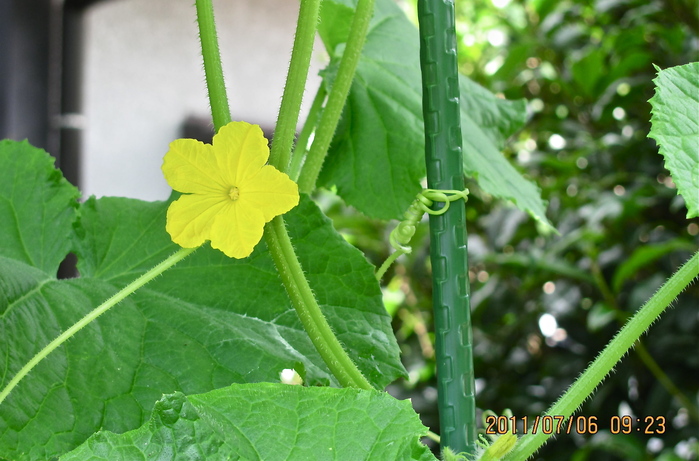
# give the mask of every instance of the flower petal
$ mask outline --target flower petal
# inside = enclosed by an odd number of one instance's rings
[[[287,212],[296,206],[299,202],[299,196],[298,187],[296,183],[290,179],[288,175],[279,171],[272,166],[266,165],[260,169],[258,173],[254,176],[241,183],[239,201],[246,203],[246,204],[259,210],[263,213],[265,222],[268,222],[276,216]]]
[[[229,186],[236,186],[246,178],[255,175],[266,162],[269,156],[268,142],[259,126],[250,124],[246,122],[232,122],[220,128],[213,140],[213,149],[218,165],[219,170]]]
[[[228,202],[225,207],[216,217],[210,233],[212,247],[220,250],[229,257],[240,259],[249,256],[260,241],[263,234],[264,220],[263,213],[258,209],[240,200]]]
[[[170,147],[163,160],[162,170],[169,185],[175,190],[186,193],[198,193],[202,194],[211,193],[221,193],[229,186],[222,176],[212,146],[192,139],[178,139],[170,143]]]
[[[221,197],[209,195],[183,195],[169,206],[167,213],[166,231],[170,234],[173,242],[185,248],[197,247],[210,239],[211,228],[217,215],[222,211],[230,200]]]

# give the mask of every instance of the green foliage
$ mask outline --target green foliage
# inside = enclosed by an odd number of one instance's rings
[[[40,365],[5,400],[0,419],[0,453],[27,459],[44,459],[70,449],[100,428],[121,432],[142,423],[151,404],[164,393],[179,391],[190,393],[204,392],[232,383],[279,382],[279,373],[286,368],[297,368],[308,384],[336,383],[311,344],[285,294],[266,249],[261,245],[247,261],[233,260],[210,248],[203,248],[90,325]],[[166,202],[148,202],[119,198],[90,199],[79,207],[79,220],[72,225],[68,219],[42,220],[42,216],[75,216],[75,189],[63,180],[46,153],[25,143],[5,142],[0,150],[2,182],[9,183],[25,176],[35,178],[28,189],[9,189],[3,195],[4,210],[0,222],[18,224],[0,246],[0,282],[2,286],[2,339],[4,383],[47,343],[98,304],[177,249],[164,230]],[[342,239],[312,201],[305,199],[287,218],[303,264],[332,327],[373,385],[381,389],[404,373],[373,270],[360,253]],[[55,269],[71,244],[79,259],[80,279],[56,280]],[[45,242],[48,235],[65,242],[63,256]],[[22,250],[26,248],[45,248],[30,259]],[[64,200],[46,201],[48,195]],[[50,271],[34,264],[35,259]]]
[[[678,194],[682,194],[688,209],[687,218],[699,217],[699,62],[660,71],[654,81],[657,86],[656,95],[649,101],[653,107],[651,122],[653,126],[649,136],[656,140],[660,146],[660,153],[665,157],[667,166],[678,189]]]
[[[661,71],[653,104],[653,132],[675,181],[671,181],[652,142],[647,139],[654,62],[664,68],[685,64],[697,37],[696,12],[684,2],[670,2],[674,11],[640,0],[602,2],[521,0],[500,8],[489,2],[458,2],[461,68],[471,79],[460,80],[466,173],[473,180],[468,208],[475,360],[480,407],[511,408],[516,416],[539,414],[573,381],[623,323],[697,247],[698,221],[683,218],[696,215],[696,144],[696,117],[679,117],[669,111],[682,107],[690,116],[696,97],[680,101],[674,91],[696,92],[696,65]],[[227,459],[434,459],[417,440],[426,432],[409,405],[381,392],[277,385],[282,369],[294,368],[308,385],[338,385],[297,320],[265,245],[260,245],[249,259],[236,262],[205,246],[78,333],[21,381],[0,407],[0,458],[47,460],[80,446],[64,459],[130,459],[139,457]],[[83,315],[176,250],[163,228],[167,203],[103,197],[76,203],[78,191],[64,180],[46,153],[23,143],[0,142],[0,344],[3,384],[47,343]],[[388,253],[386,226],[321,195],[316,204],[304,195],[299,206],[284,217],[309,282],[332,328],[373,386],[383,388],[405,374],[399,349],[409,378],[389,390],[411,398],[426,423],[438,431],[429,391],[434,383],[434,354],[430,312],[431,276],[423,230],[418,226],[413,253],[387,274],[384,299],[371,265],[343,236],[378,264]],[[366,216],[385,219],[401,216],[419,189],[424,174],[416,30],[390,0],[381,0],[377,7],[354,83],[320,180]],[[600,421],[600,434],[563,437],[540,453],[547,459],[678,459],[674,453],[695,449],[699,415],[695,402],[699,364],[695,355],[697,332],[696,285],[656,324],[580,412]],[[332,59],[323,82],[331,86],[349,29],[354,0],[325,0],[319,32]],[[610,434],[602,425],[624,405],[638,417],[661,415],[673,423],[673,431],[659,436],[666,447],[652,452],[646,434]],[[57,280],[56,269],[69,251],[77,255],[80,279]],[[541,195],[550,202],[549,217],[561,235],[544,238],[527,222],[526,212],[550,229]],[[559,330],[545,337],[537,324],[545,313],[555,317]],[[505,438],[489,455],[498,458],[512,447]],[[542,193],[517,171],[521,168],[541,186]],[[522,97],[529,100],[527,126],[525,122]],[[514,101],[499,99],[475,82]],[[491,201],[501,197],[518,207]]]
[[[218,460],[237,459],[271,461],[358,459],[411,460],[427,461],[436,459],[417,438],[424,433],[424,428],[408,402],[401,402],[382,392],[352,389],[308,388],[279,384],[234,385],[203,394],[186,396],[181,393],[166,395],[156,403],[150,420],[140,428],[123,434],[101,431],[92,436],[76,450],[61,457],[65,461],[89,459],[111,461],[141,459],[195,459]]]
[[[422,126],[419,62],[416,31],[397,7],[389,2],[377,2],[376,11],[369,29],[366,42],[339,126],[319,178],[319,185],[337,185],[338,194],[348,203],[370,216],[386,219],[399,218],[421,188],[420,181],[424,176],[424,144]],[[338,2],[328,1],[323,3],[319,33],[332,57],[329,69],[337,67],[354,9]],[[324,85],[331,85],[334,73],[326,71]],[[404,41],[407,36],[413,46],[407,49]]]
[[[543,197],[549,204],[547,215],[561,235],[544,237],[533,228],[521,211],[491,200],[472,185],[467,209],[474,334],[474,350],[479,408],[511,408],[515,415],[535,415],[545,410],[594,358],[622,325],[699,246],[699,219],[686,219],[687,212],[654,141],[647,139],[656,72],[652,62],[664,69],[696,60],[697,12],[690,2],[611,1],[607,2],[515,0],[508,2],[456,2],[460,70],[471,79],[509,99],[528,99],[528,123],[505,147],[505,155],[541,187]],[[605,421],[626,407],[638,416],[663,414],[679,423],[660,438],[666,447],[658,452],[646,451],[647,459],[661,458],[667,452],[687,453],[699,428],[696,406],[698,362],[695,356],[699,327],[695,314],[699,296],[696,283],[683,294],[632,350],[578,413]],[[395,307],[396,330],[404,351],[404,362],[411,377],[402,394],[424,404],[424,420],[436,431],[436,415],[421,396],[435,384],[429,333],[431,329],[429,265],[425,263],[426,241],[413,240],[414,252],[384,278],[392,296],[403,301]],[[539,452],[541,459],[570,459],[591,436],[558,438]],[[566,335],[558,340],[543,335],[537,323],[544,314],[552,314]],[[588,72],[572,65],[599,48],[604,66]],[[626,459],[596,448],[589,459],[609,461]],[[632,434],[645,451],[651,435]],[[380,261],[384,254],[367,244],[368,253]],[[672,389],[652,365],[656,365],[676,387]],[[589,91],[583,89],[586,79],[595,80]],[[353,233],[350,226],[340,231]]]
[[[468,224],[470,233],[479,235],[472,246],[474,276],[484,271],[491,279],[472,285],[475,313],[476,373],[486,384],[478,403],[485,407],[509,406],[516,415],[533,415],[543,410],[598,352],[620,326],[697,247],[697,220],[687,222],[684,210],[653,143],[648,141],[654,63],[665,68],[692,60],[691,41],[696,39],[696,11],[677,11],[644,1],[598,2],[513,2],[505,8],[478,9],[463,17],[463,42],[479,32],[475,46],[462,46],[462,68],[478,82],[511,98],[526,97],[530,102],[531,120],[509,149],[541,187],[550,205],[548,215],[562,236],[543,239],[525,226],[518,212],[496,205],[487,217],[483,208]],[[637,416],[662,415],[685,422],[660,437],[667,448],[682,447],[698,429],[694,403],[679,403],[680,394],[692,400],[698,390],[695,378],[699,364],[689,351],[697,349],[698,326],[694,314],[698,294],[695,286],[656,324],[581,410],[580,414],[606,421],[626,406]],[[569,459],[578,447],[570,437],[560,437],[539,453],[544,459]],[[567,335],[557,340],[543,335],[536,324],[543,314],[551,314]],[[597,448],[589,460],[624,460],[606,445]],[[487,40],[490,31],[500,31],[506,40],[501,46],[490,46]],[[644,454],[650,435],[635,434],[631,436]],[[664,372],[676,388],[667,387],[654,365]],[[597,314],[605,312],[605,324]],[[672,2],[680,10],[683,2]],[[479,207],[474,199],[468,205]]]
[[[417,30],[391,0],[378,2],[342,120],[321,173],[320,184],[337,186],[338,194],[348,203],[369,216],[384,219],[399,219],[421,188],[420,181],[425,175],[421,82]],[[511,201],[546,226],[550,227],[538,189],[522,177],[499,152],[506,139],[524,124],[524,101],[504,101],[463,77],[460,83],[462,99],[461,111],[464,148],[464,171],[466,175],[475,178],[481,188],[491,195]],[[341,57],[351,18],[352,2],[325,1],[323,5],[319,32],[331,57],[331,63],[325,73],[325,85],[331,87],[337,60]]]

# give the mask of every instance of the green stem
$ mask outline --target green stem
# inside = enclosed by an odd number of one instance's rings
[[[305,157],[308,146],[308,142],[317,125],[321,111],[327,95],[324,83],[320,85],[317,92],[304,125],[301,131],[295,148],[292,155],[291,162],[288,174],[294,181],[298,181],[303,161]]]
[[[697,252],[662,286],[626,324],[609,343],[602,352],[559,400],[545,414],[553,416],[561,415],[567,420],[593,392],[620,360],[640,337],[668,306],[699,274],[699,252]],[[550,436],[539,430],[535,435],[531,433],[523,436],[517,443],[514,448],[504,459],[511,461],[524,461],[542,446]]]
[[[342,385],[346,387],[373,388],[349,357],[332,331],[316,301],[293,248],[282,217],[278,216],[265,226],[265,239],[271,255],[283,284],[302,323],[311,340],[328,367]],[[294,45],[294,49],[309,55],[307,59],[302,56],[297,56],[297,64],[291,69],[287,78],[287,87],[292,86],[291,80],[297,81],[300,76],[306,77],[312,48]],[[207,82],[222,80],[220,59],[203,53],[205,71],[207,75]],[[277,127],[295,127],[299,112],[289,109],[279,115]],[[307,31],[308,25],[317,23],[317,9],[305,8],[300,11],[299,21],[307,25],[303,28],[296,27]],[[212,106],[212,113],[229,113],[227,100],[215,97],[210,87],[210,99]],[[215,29],[204,29],[200,20],[200,34],[208,40],[217,41]],[[282,145],[273,164],[270,157],[270,163],[279,168],[287,167],[279,162],[285,157],[280,152]],[[197,0],[197,10],[204,3],[210,7],[210,0]],[[305,70],[298,63],[306,62]],[[220,128],[214,120],[216,131]],[[218,50],[218,45],[214,42],[214,49]],[[210,76],[211,73],[218,73],[218,76]],[[295,41],[300,39],[298,33]]]
[[[316,300],[295,254],[282,217],[278,216],[271,221],[265,228],[265,235],[267,244],[283,283],[286,288],[295,309],[308,335],[328,367],[343,387],[356,387],[364,389],[374,389],[371,385],[357,368],[341,345],[328,324]]]
[[[430,439],[439,444],[440,442],[440,436],[437,434],[433,432],[428,430],[424,437],[426,437]]]
[[[310,64],[320,7],[320,0],[301,0],[299,14],[288,74],[273,140],[269,163],[283,172],[287,172],[300,109]]]
[[[80,330],[115,305],[180,261],[193,252],[197,248],[182,248],[165,260],[135,280],[115,294],[102,304],[90,312],[52,341],[34,356],[13,378],[0,393],[0,402],[1,404],[13,389],[32,369],[52,352],[73,336]]]
[[[357,4],[348,38],[336,77],[334,81],[324,110],[317,128],[315,137],[299,178],[299,191],[309,193],[315,189],[315,185],[340,117],[353,80],[356,68],[359,61],[374,8],[374,0],[359,0]]]
[[[405,254],[405,251],[399,249],[397,250],[387,258],[381,266],[377,271],[375,275],[376,279],[380,282],[388,268],[392,265],[395,260],[402,255]]]
[[[681,391],[661,368],[645,347],[640,339],[635,343],[634,350],[636,354],[656,379],[667,391],[672,396],[678,400],[688,411],[691,417],[699,421],[699,411],[689,398],[684,395]],[[606,302],[617,314],[617,318],[620,324],[627,320],[630,315],[620,309],[613,293],[606,281],[596,258],[591,256],[592,261],[591,270],[595,281]]]
[[[206,80],[214,125],[216,133],[223,126],[231,122],[231,118],[220,56],[215,24],[212,0],[196,0],[197,21],[199,26],[201,44]]]

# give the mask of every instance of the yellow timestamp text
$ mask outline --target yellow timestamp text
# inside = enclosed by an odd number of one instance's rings
[[[497,416],[492,415],[485,418],[485,433],[489,435],[501,435],[506,433],[523,434],[531,433],[536,434],[540,432],[546,434],[596,434],[600,428],[599,418],[595,416],[571,416],[567,417],[560,415],[539,415],[535,417]],[[666,428],[666,420],[664,416],[647,416],[639,418],[626,415],[627,416],[612,416],[606,426],[612,434],[629,434],[635,432],[653,435],[665,434]]]

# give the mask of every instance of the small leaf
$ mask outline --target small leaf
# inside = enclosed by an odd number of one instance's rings
[[[687,218],[699,217],[699,63],[691,63],[659,71],[657,78],[653,80],[656,85],[656,93],[649,101],[653,107],[651,120],[652,126],[649,136],[659,144],[659,150],[665,159],[665,166],[670,172],[680,194],[684,199],[688,210]]]
[[[167,395],[157,402],[149,422],[136,430],[122,434],[103,431],[97,433],[72,452],[61,457],[62,461],[97,459],[113,461],[139,459],[205,459],[209,460],[238,459],[266,461],[347,460],[405,460],[436,461],[428,448],[418,441],[427,431],[407,401],[399,401],[384,392],[349,389],[311,388],[278,384],[249,384],[231,386],[204,394],[187,396],[181,393]]]

